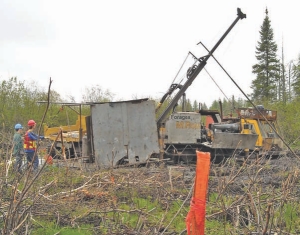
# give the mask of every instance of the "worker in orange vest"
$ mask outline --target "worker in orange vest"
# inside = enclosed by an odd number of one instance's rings
[[[33,132],[34,129],[36,125],[36,122],[33,120],[29,120],[28,123],[28,129],[25,134],[24,139],[24,151],[26,155],[27,161],[27,165],[29,168],[30,164],[33,164],[33,170],[36,174],[38,172],[39,160],[38,154],[37,154],[36,150],[37,144],[37,140],[42,139],[44,139],[44,136],[39,136]]]

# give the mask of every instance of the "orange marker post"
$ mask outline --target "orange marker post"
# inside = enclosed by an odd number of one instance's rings
[[[206,197],[208,185],[208,180],[210,168],[210,153],[204,152],[196,151],[197,157],[196,173],[195,180],[194,193],[191,202],[190,210],[186,218],[186,223],[187,231],[188,235],[192,234],[193,235],[204,235],[205,227],[206,201]]]

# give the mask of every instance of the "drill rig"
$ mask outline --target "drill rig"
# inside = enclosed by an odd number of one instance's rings
[[[170,101],[166,108],[162,111],[157,119],[157,124],[159,135],[160,159],[168,157],[176,161],[189,161],[195,159],[196,150],[207,152],[211,152],[214,158],[219,156],[226,157],[230,156],[235,152],[242,152],[243,150],[253,148],[257,139],[258,135],[249,131],[238,132],[237,124],[222,123],[219,112],[206,111],[200,110],[197,112],[175,112],[174,109],[181,97],[184,97],[185,92],[205,66],[208,60],[227,35],[239,20],[247,17],[245,16],[238,7],[237,12],[237,17],[235,20],[216,44],[209,53],[208,55],[198,58],[193,55],[195,62],[187,71],[186,76],[186,82],[182,85],[172,84],[167,93],[163,97],[157,107],[156,112],[162,107],[162,102],[176,90],[177,87],[179,90]],[[216,128],[209,130],[205,129],[201,122],[202,117],[207,115],[212,116],[215,122],[212,126]],[[244,128],[244,129],[253,127],[248,124]],[[236,151],[237,149],[242,151]]]

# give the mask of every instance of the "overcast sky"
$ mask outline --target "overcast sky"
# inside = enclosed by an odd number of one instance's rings
[[[237,17],[237,8],[241,8],[242,12],[246,14],[247,18],[239,21],[215,52],[214,55],[245,93],[251,92],[250,86],[253,79],[252,66],[255,62],[255,48],[260,38],[259,31],[265,17],[265,9],[268,8],[271,25],[274,31],[274,39],[277,43],[280,57],[283,45],[285,63],[296,60],[300,51],[300,35],[297,31],[296,25],[300,22],[300,15],[297,0],[276,1],[272,0],[212,0],[208,1],[194,0],[108,0],[87,0],[83,1],[69,0],[0,0],[0,81],[16,75],[20,81],[36,81],[38,85],[47,89],[50,76],[53,80],[52,89],[58,91],[63,97],[74,96],[79,103],[86,87],[92,87],[97,85],[114,93],[117,100],[148,97],[159,98],[167,91],[185,59],[189,51],[199,57],[208,54],[197,42],[201,42],[210,50]],[[224,98],[223,92],[228,97],[245,98],[211,57],[205,68],[210,75],[203,70],[186,92],[187,98],[211,105],[211,101]],[[211,76],[219,86],[212,81]]]

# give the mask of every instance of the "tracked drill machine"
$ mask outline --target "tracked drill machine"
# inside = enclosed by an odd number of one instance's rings
[[[174,109],[181,97],[185,97],[185,92],[205,66],[208,60],[237,22],[241,19],[247,18],[238,7],[237,12],[237,17],[231,25],[208,54],[208,55],[198,58],[193,55],[195,62],[188,70],[186,74],[186,82],[182,85],[172,84],[166,94],[171,97],[171,95],[178,87],[178,91],[171,99],[166,108],[162,111],[157,119],[157,124],[159,135],[160,158],[171,158],[175,161],[194,161],[196,150],[211,152],[214,157],[226,157],[231,156],[236,149],[245,150],[243,149],[253,148],[257,139],[257,134],[249,132],[247,133],[241,133],[237,131],[230,132],[214,131],[213,135],[208,135],[212,131],[207,131],[201,123],[202,116],[209,115],[213,117],[215,125],[218,123],[226,129],[226,125],[230,125],[230,128],[237,128],[233,126],[236,125],[222,123],[220,116],[217,112],[205,111],[201,110],[197,112],[175,112]],[[157,107],[156,112],[162,107],[162,102],[166,100],[166,95],[164,95]]]

